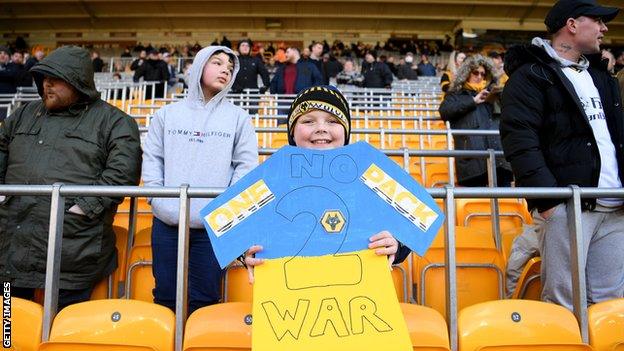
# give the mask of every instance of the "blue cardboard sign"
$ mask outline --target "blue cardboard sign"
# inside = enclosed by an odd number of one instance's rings
[[[263,258],[278,258],[292,256],[312,256],[359,251],[367,248],[369,237],[383,230],[389,231],[394,237],[419,255],[424,254],[444,221],[444,215],[427,191],[392,160],[364,141],[330,150],[315,150],[287,146],[282,148],[201,210],[201,215],[220,266],[224,268],[252,245],[259,244],[265,248],[256,256]]]

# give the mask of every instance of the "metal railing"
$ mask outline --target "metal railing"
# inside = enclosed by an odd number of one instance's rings
[[[217,196],[225,189],[217,188],[192,188],[188,186],[155,188],[128,186],[88,186],[55,184],[53,185],[0,185],[0,195],[20,195],[51,196],[51,201],[45,288],[42,342],[49,339],[51,325],[57,311],[60,264],[65,198],[70,196],[155,197],[177,197],[180,201],[179,215],[177,284],[176,289],[176,350],[182,350],[184,324],[186,320],[188,259],[188,234],[189,202],[191,198],[212,198]],[[573,186],[566,188],[456,188],[449,186],[445,188],[431,188],[426,190],[435,198],[445,199],[445,265],[453,268],[445,270],[446,278],[446,309],[451,349],[457,351],[457,287],[455,247],[455,198],[550,198],[567,200],[568,224],[570,231],[570,245],[572,254],[571,271],[573,275],[573,290],[574,312],[578,320],[583,341],[588,343],[588,324],[585,275],[584,274],[585,262],[581,251],[583,246],[581,207],[581,198],[624,198],[624,189],[584,188]],[[131,206],[136,212],[136,202],[132,202]]]

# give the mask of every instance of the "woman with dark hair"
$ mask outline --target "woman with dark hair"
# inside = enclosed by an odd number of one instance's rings
[[[440,115],[443,120],[448,121],[453,129],[498,130],[500,112],[494,113],[501,91],[493,87],[493,65],[491,60],[480,55],[476,55],[467,59],[460,67],[439,109]],[[455,158],[457,176],[459,185],[468,186],[488,186],[488,179],[487,158]],[[485,150],[489,149],[502,150],[501,142],[499,135],[493,136],[454,135],[455,150]],[[497,186],[509,186],[513,178],[510,165],[502,157],[496,159],[497,177]]]

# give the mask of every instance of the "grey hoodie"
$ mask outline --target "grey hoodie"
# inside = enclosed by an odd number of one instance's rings
[[[234,55],[230,49],[222,46],[210,46],[199,51],[190,70],[190,78],[188,95],[184,100],[165,106],[157,111],[152,118],[144,148],[142,179],[145,186],[179,186],[186,183],[194,187],[228,187],[258,165],[258,151],[256,135],[248,113],[225,99],[236,77],[239,67],[238,59],[234,56],[234,70],[230,81],[224,89],[209,101],[205,101],[201,85],[201,78],[204,67],[213,53],[219,50]],[[170,225],[178,225],[179,200],[175,198],[153,198],[151,203],[154,216]],[[211,199],[191,199],[190,228],[203,228],[199,212]]]

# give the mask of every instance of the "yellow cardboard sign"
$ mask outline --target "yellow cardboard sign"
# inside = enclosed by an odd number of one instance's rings
[[[375,255],[373,250],[363,250],[351,253],[310,257],[289,257],[265,260],[264,264],[255,268],[252,347],[254,351],[299,351],[364,350],[385,350],[392,344],[392,350],[413,350],[402,313],[394,290],[387,257]]]

